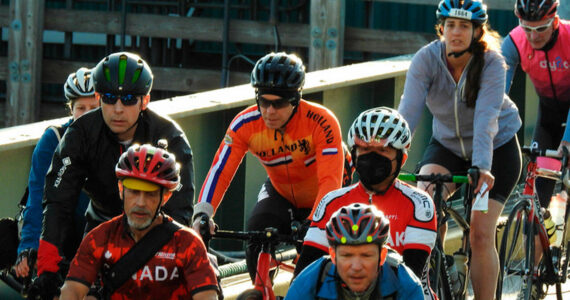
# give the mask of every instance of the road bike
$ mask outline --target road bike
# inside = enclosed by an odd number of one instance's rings
[[[566,281],[568,268],[568,260],[570,247],[566,234],[566,226],[568,219],[570,206],[566,205],[562,224],[557,225],[556,234],[562,234],[562,243],[558,245],[551,245],[544,223],[544,218],[535,189],[535,180],[537,176],[550,178],[557,181],[558,188],[568,189],[570,185],[567,179],[567,171],[568,153],[566,148],[562,157],[558,158],[558,152],[554,150],[541,150],[526,146],[521,149],[528,160],[526,177],[523,192],[516,195],[516,203],[508,217],[499,251],[500,269],[496,298],[499,299],[507,293],[514,292],[519,292],[519,296],[526,300],[541,297],[533,294],[532,286],[535,285],[539,294],[545,295],[549,285],[556,285],[557,300],[563,300],[561,285]],[[542,258],[535,273],[535,257],[536,251],[542,251]],[[536,250],[535,235],[539,237],[542,247]]]
[[[463,278],[459,278],[453,282],[449,270],[454,266],[455,262],[446,256],[444,250],[444,244],[438,229],[435,246],[431,253],[430,260],[430,273],[429,277],[431,286],[435,291],[440,300],[463,299],[467,296],[467,279],[469,276],[469,256],[470,258],[469,226],[473,195],[473,186],[469,184],[469,176],[474,180],[471,182],[477,182],[479,174],[478,169],[472,168],[467,171],[467,176],[454,175],[450,174],[434,174],[426,175],[401,173],[398,178],[405,181],[417,182],[422,181],[429,182],[434,185],[434,189],[433,200],[436,207],[437,223],[437,229],[445,224],[450,217],[455,221],[462,233],[461,244],[458,250],[454,253],[456,257],[464,258],[460,263],[464,265],[454,267],[462,267],[466,270],[460,274]],[[467,184],[466,192],[463,201],[465,219],[458,210],[453,208],[451,201],[445,201],[443,194],[443,188],[445,183]]]

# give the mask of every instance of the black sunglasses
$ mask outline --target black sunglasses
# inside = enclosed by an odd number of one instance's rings
[[[103,103],[113,105],[120,99],[123,105],[126,106],[132,106],[138,103],[139,97],[134,95],[129,94],[125,95],[116,95],[109,93],[105,93],[100,95]]]
[[[270,107],[268,106],[273,106],[274,109],[281,109],[289,106],[292,101],[295,100],[295,97],[287,98],[283,98],[276,100],[268,100],[264,98],[262,97],[264,96],[258,96],[257,98],[257,102],[260,107],[266,109]]]

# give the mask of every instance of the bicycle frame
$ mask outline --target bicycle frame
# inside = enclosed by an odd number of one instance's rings
[[[540,151],[533,151],[533,148],[529,148],[523,147],[523,151],[529,156],[530,160],[527,166],[527,175],[525,179],[525,186],[523,192],[523,199],[528,200],[529,210],[528,214],[533,217],[528,219],[534,224],[537,225],[539,238],[542,246],[541,250],[543,254],[543,258],[542,263],[544,263],[546,268],[546,276],[542,278],[547,284],[551,285],[560,282],[561,278],[556,273],[554,264],[552,260],[552,252],[550,247],[550,243],[544,223],[544,219],[540,209],[540,203],[536,193],[535,180],[536,180],[538,167],[536,161],[537,156],[545,155],[551,157],[558,157],[558,153],[553,150],[547,150],[543,153]],[[566,169],[567,156],[562,157],[562,170],[565,170],[557,177],[562,178]],[[568,206],[565,213],[565,217],[568,213]],[[565,234],[565,229],[563,233]]]
[[[278,234],[277,230],[273,228],[268,228],[263,231],[250,231],[246,232],[236,231],[226,231],[220,230],[212,237],[217,238],[247,240],[257,241],[262,245],[258,258],[255,278],[253,288],[259,292],[258,295],[262,300],[275,300],[276,298],[273,289],[272,279],[270,275],[270,270],[277,267],[292,273],[295,267],[291,265],[282,262],[277,258],[272,256],[272,253],[276,245],[280,243],[280,242],[292,244],[298,242],[290,235],[282,235]]]
[[[444,225],[447,220],[447,216],[451,216],[461,229],[463,233],[461,246],[457,251],[462,251],[470,258],[470,249],[469,236],[470,226],[469,226],[472,201],[473,198],[471,185],[467,190],[467,194],[464,200],[464,205],[466,212],[466,217],[465,219],[443,199],[443,187],[445,183],[468,183],[468,176],[455,176],[448,174],[433,174],[429,175],[411,174],[401,174],[398,179],[409,181],[424,181],[429,182],[435,185],[434,189],[433,200],[436,207],[437,223],[437,229]],[[435,247],[432,252],[432,256],[435,261],[434,273],[430,280],[433,284],[432,288],[437,289],[441,279],[447,288],[446,295],[442,295],[438,289],[439,298],[450,299],[461,298],[466,297],[466,284],[468,276],[466,272],[466,279],[460,295],[453,295],[449,274],[447,272],[447,264],[443,259],[445,256],[442,238],[438,229]],[[475,182],[478,180],[478,170],[474,169],[469,169],[468,174],[473,178]],[[444,272],[439,273],[443,265]],[[446,277],[440,279],[440,274]]]

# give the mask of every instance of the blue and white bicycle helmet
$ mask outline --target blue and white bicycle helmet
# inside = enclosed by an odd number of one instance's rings
[[[437,19],[441,19],[450,17],[468,20],[474,23],[483,24],[487,22],[488,16],[486,10],[486,6],[481,1],[477,0],[441,0],[438,6],[436,13]]]

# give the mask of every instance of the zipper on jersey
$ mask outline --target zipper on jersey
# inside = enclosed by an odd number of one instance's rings
[[[289,182],[292,199],[295,208],[298,208],[294,192],[294,190],[291,179],[289,169],[289,163],[284,163],[286,169],[288,182]],[[277,132],[279,132],[281,136],[281,144],[284,150],[285,148],[286,150],[284,139],[285,129],[281,128],[275,130],[275,138],[277,141]],[[290,153],[291,157],[291,162],[292,160],[292,153]]]

